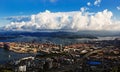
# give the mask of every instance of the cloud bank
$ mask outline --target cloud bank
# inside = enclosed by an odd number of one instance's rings
[[[32,19],[28,16],[13,16],[9,17],[6,17],[3,19],[8,20],[11,22],[22,22],[22,21],[26,22],[31,20]]]
[[[38,31],[44,29],[60,29],[60,30],[64,29],[80,31],[81,30],[119,30],[120,28],[120,21],[117,21],[112,19],[113,15],[114,14],[110,11],[109,11],[106,9],[100,12],[94,13],[92,13],[85,11],[87,9],[81,8],[81,11],[65,12],[51,12],[47,10],[45,12],[41,12],[37,14],[31,15],[30,17],[30,21],[23,21],[25,20],[18,22],[17,20],[16,22],[14,21],[4,27],[4,30],[22,31]]]

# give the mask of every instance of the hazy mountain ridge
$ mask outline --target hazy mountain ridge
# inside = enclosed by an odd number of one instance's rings
[[[66,37],[64,38],[71,37],[91,37],[106,36],[120,36],[120,32],[118,31],[80,31],[76,32],[62,31],[55,31],[51,30],[53,31],[45,31],[41,32],[43,31],[37,32],[28,32],[22,31],[24,32],[20,31],[6,31],[0,32],[0,36],[27,36],[42,37],[59,37],[63,38]]]

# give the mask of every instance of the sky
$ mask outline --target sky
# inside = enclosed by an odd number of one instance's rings
[[[0,0],[0,27],[4,27],[6,29],[24,30],[29,29],[27,30],[44,29],[62,29],[66,28],[71,29],[76,29],[76,26],[77,28],[77,30],[86,29],[92,30],[95,26],[100,26],[104,28],[98,28],[94,30],[101,30],[107,27],[108,25],[108,30],[112,27],[110,26],[115,26],[114,29],[117,30],[120,25],[119,23],[120,19],[120,0]],[[46,16],[50,16],[50,18],[46,18]],[[44,18],[46,21],[40,19]],[[105,20],[107,21],[102,23],[101,21],[105,21]],[[106,19],[102,20],[104,16],[105,18]],[[52,17],[55,20],[51,20]],[[79,19],[81,18],[85,19],[86,20]],[[99,22],[101,23],[101,25],[98,23]],[[57,24],[57,23],[61,23],[62,24]],[[32,24],[31,28],[29,25],[31,25]],[[67,17],[66,19],[63,17]],[[77,27],[78,25],[81,27]],[[76,16],[76,17],[75,19],[74,16]],[[66,26],[71,25],[68,27]],[[45,17],[42,16],[45,15]],[[76,15],[77,15],[79,16],[77,17]],[[63,20],[65,21],[61,21],[61,20]],[[81,14],[78,13],[83,13]],[[98,22],[95,21],[97,20]],[[86,25],[87,27],[84,26]],[[98,16],[100,15],[100,17]],[[100,14],[99,13],[100,11]],[[67,15],[64,15],[65,14]],[[106,15],[107,14],[109,15]],[[59,19],[60,18],[60,21]],[[99,21],[98,20],[99,18]],[[54,23],[56,24],[53,24]],[[105,24],[107,25],[104,25]]]

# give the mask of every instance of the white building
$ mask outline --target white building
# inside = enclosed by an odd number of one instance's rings
[[[19,71],[22,72],[26,72],[26,65],[22,66],[19,66]]]

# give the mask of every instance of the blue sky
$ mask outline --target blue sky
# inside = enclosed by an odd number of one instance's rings
[[[28,16],[34,14],[36,14],[40,12],[44,12],[46,10],[50,10],[52,12],[64,12],[79,11],[80,9],[80,8],[84,7],[89,8],[88,11],[91,12],[98,12],[102,11],[106,9],[110,10],[117,19],[120,19],[120,0],[0,0],[0,26],[4,26],[5,23],[6,25],[9,21],[3,19],[4,17],[17,16]],[[95,5],[95,3],[94,5],[95,1],[101,1],[99,2]],[[90,3],[89,5],[87,4]]]
[[[81,9],[79,8],[86,6],[87,8],[87,2],[91,2],[93,4],[95,0],[1,0],[0,3],[0,16],[5,17],[3,16],[8,16],[23,15],[29,15],[35,13],[42,12],[40,11],[45,11],[46,9],[54,12],[69,11],[77,11]],[[94,12],[100,11],[106,9],[110,10],[117,13],[119,12],[116,7],[120,5],[120,0],[102,0],[99,7],[97,6],[93,6],[93,5],[89,7],[90,9],[90,11],[96,11]]]

